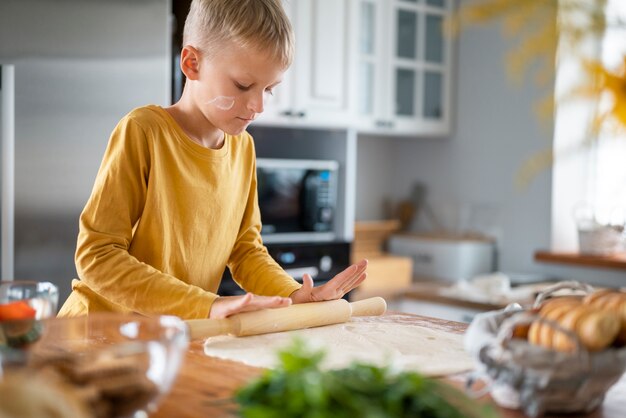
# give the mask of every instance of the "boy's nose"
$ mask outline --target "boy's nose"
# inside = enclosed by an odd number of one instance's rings
[[[265,94],[263,93],[260,94],[256,93],[252,95],[252,96],[248,102],[248,106],[249,110],[253,111],[253,112],[258,114],[263,112],[264,108],[264,104]]]

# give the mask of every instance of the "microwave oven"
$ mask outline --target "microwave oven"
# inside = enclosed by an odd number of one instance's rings
[[[265,243],[290,242],[330,241],[335,239],[335,221],[337,209],[337,181],[339,165],[337,161],[326,160],[277,159],[259,158],[257,162],[257,178],[258,200],[262,224],[261,234]]]

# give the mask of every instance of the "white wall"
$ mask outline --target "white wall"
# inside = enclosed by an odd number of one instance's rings
[[[392,186],[395,182],[393,157],[394,151],[390,140],[376,137],[363,137],[359,136],[357,146],[357,170],[356,193],[356,220],[376,220],[385,218],[384,205],[386,200],[397,199],[396,192]]]
[[[593,283],[619,284],[626,285],[626,274],[615,271],[558,267],[535,263],[532,256],[536,250],[550,248],[551,174],[550,169],[539,173],[525,190],[515,186],[515,177],[526,159],[551,146],[552,127],[541,125],[532,109],[543,93],[529,80],[522,88],[514,86],[506,74],[504,57],[510,46],[502,37],[498,26],[492,26],[465,31],[458,42],[455,123],[454,134],[448,138],[364,138],[359,140],[357,183],[356,220],[380,219],[384,216],[381,203],[384,199],[391,198],[395,200],[409,198],[413,183],[419,180],[428,186],[428,198],[436,209],[446,204],[486,205],[497,210],[492,229],[499,241],[499,270],[522,273],[539,273],[554,277],[583,280]]]

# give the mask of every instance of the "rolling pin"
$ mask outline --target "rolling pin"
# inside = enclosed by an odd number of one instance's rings
[[[212,336],[228,334],[239,336],[246,336],[293,330],[341,323],[349,321],[352,316],[371,316],[384,314],[386,307],[386,301],[380,297],[375,297],[351,303],[343,299],[329,301],[305,303],[292,305],[284,308],[266,309],[258,311],[236,314],[224,319],[195,319],[186,321],[189,328],[191,340],[206,338]]]

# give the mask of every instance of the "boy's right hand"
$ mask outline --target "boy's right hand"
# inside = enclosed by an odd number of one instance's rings
[[[288,306],[292,303],[291,299],[277,296],[271,296],[273,297],[255,295],[250,292],[242,296],[230,296],[220,297],[215,300],[211,308],[209,315],[209,319],[222,319],[234,314],[270,308],[279,308]]]

